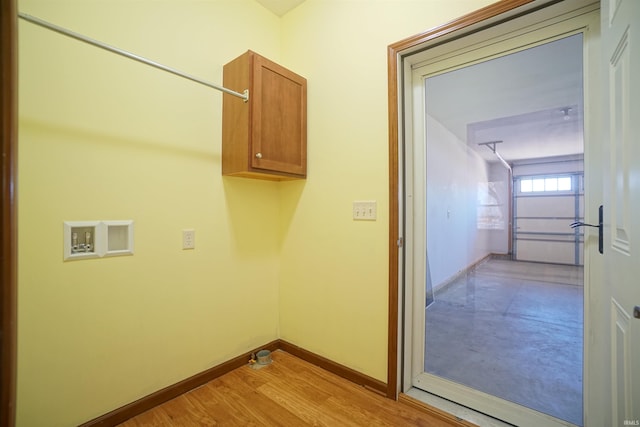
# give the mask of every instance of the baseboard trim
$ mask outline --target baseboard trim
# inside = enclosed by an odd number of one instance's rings
[[[252,354],[262,349],[267,349],[271,351],[281,350],[367,388],[372,391],[386,396],[387,385],[380,381],[297,346],[282,340],[276,340],[179,382],[144,397],[80,425],[79,427],[99,427],[114,426],[181,395],[221,376],[247,364]]]
[[[368,376],[345,366],[341,365],[326,358],[309,351],[283,340],[280,340],[280,349],[290,354],[326,370],[359,385],[361,385],[375,392],[386,396],[387,390],[387,384],[374,378]]]
[[[274,351],[279,348],[279,340],[275,340],[265,345],[236,357],[232,359],[193,376],[160,390],[85,423],[80,425],[80,427],[92,427],[115,426],[131,418],[157,406],[181,395],[229,372],[247,364],[250,358],[251,354],[263,349]]]
[[[493,257],[493,254],[489,254],[469,265],[463,269],[452,276],[448,278],[436,286],[433,287],[433,292],[435,296],[444,291],[450,286],[463,277],[469,274],[480,265]]]
[[[397,400],[402,403],[429,414],[430,415],[448,423],[453,426],[466,427],[478,427],[477,425],[441,410],[403,393],[400,393]]]

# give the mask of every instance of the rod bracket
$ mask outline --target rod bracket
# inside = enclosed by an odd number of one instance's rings
[[[243,100],[246,104],[249,100],[249,90],[247,89],[246,88],[243,92]]]
[[[493,141],[478,143],[478,145],[483,145],[488,147],[493,153],[497,154],[496,151],[496,145],[503,142],[502,140],[496,140],[498,141]]]

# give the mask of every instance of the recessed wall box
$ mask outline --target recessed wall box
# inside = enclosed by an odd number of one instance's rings
[[[106,249],[105,256],[113,256],[133,254],[133,220],[121,220],[119,221],[102,221],[106,229]]]
[[[64,252],[63,257],[65,261],[72,260],[104,257],[105,256],[111,256],[128,255],[133,254],[133,220],[116,220],[114,221],[70,221],[64,222],[63,243],[64,241]]]
[[[100,238],[100,221],[80,221],[76,222],[64,222],[64,260],[75,259],[95,258],[100,256],[98,249],[101,243]]]

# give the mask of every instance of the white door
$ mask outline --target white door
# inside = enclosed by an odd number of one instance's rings
[[[610,304],[610,368],[612,419],[603,421],[611,426],[640,425],[640,222],[640,69],[640,0],[603,0],[601,7],[601,24],[604,67],[603,85],[604,115],[604,157],[604,286],[611,291],[610,300],[602,304]]]

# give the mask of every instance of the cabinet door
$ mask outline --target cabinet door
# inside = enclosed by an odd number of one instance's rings
[[[251,164],[252,168],[298,175],[302,177],[306,176],[306,79],[258,55],[254,56],[253,72],[252,115],[251,142],[252,140]]]

